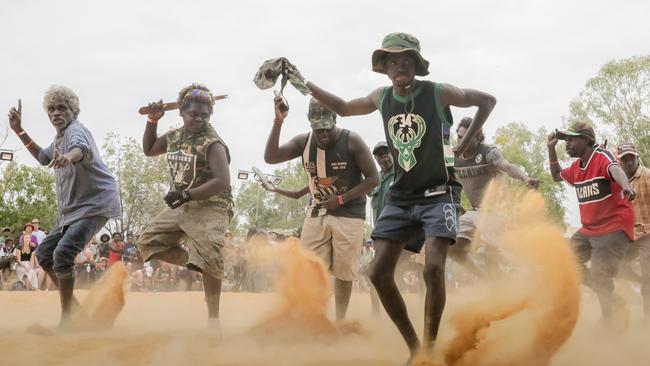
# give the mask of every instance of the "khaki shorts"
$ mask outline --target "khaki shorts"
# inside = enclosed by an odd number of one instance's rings
[[[335,278],[345,281],[352,281],[356,279],[359,271],[359,258],[363,240],[363,219],[326,215],[306,218],[302,229],[301,242],[302,246],[318,255]]]
[[[137,245],[142,257],[146,261],[152,258],[156,258],[156,254],[180,248],[180,241],[186,241],[188,249],[188,258],[186,266],[196,267],[206,274],[215,278],[222,279],[224,274],[223,248],[225,241],[225,233],[228,227],[230,218],[229,211],[208,201],[191,201],[178,208],[172,209],[167,207],[148,225],[140,236]]]

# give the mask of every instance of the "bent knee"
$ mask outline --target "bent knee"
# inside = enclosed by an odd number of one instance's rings
[[[386,283],[393,280],[393,274],[389,273],[389,271],[384,270],[378,266],[372,265],[371,266],[368,271],[368,276],[372,284],[376,287]]]
[[[444,264],[436,263],[426,263],[423,271],[423,275],[425,282],[437,280],[444,278],[444,273],[445,269]]]

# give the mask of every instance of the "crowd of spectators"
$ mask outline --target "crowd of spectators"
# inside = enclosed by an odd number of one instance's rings
[[[185,291],[202,289],[202,280],[201,273],[176,265],[157,260],[151,260],[144,262],[136,246],[137,234],[115,232],[111,234],[103,233],[98,238],[93,238],[75,258],[76,288],[87,289],[100,279],[110,266],[118,262],[123,262],[128,272],[128,288],[132,291]],[[299,233],[280,231],[267,232],[251,230],[246,237],[236,237],[227,232],[224,254],[225,277],[222,285],[224,291],[243,292],[261,292],[272,291],[272,279],[277,268],[272,261],[262,260],[264,249],[273,247],[289,236],[295,236]],[[48,233],[41,230],[39,220],[35,219],[30,223],[26,223],[18,233],[7,227],[3,228],[0,238],[0,289],[9,290],[54,290],[52,282],[39,265],[34,253],[38,245]],[[406,269],[402,274],[404,281],[398,281],[408,292],[417,292],[421,290],[419,275],[421,269],[417,264],[417,258],[405,258]],[[363,247],[360,259],[360,266],[362,275],[374,256],[371,242],[367,242]],[[370,285],[361,275],[355,287],[360,291],[365,292],[370,291]]]

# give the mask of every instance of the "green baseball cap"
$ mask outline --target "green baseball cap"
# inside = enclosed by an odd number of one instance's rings
[[[372,55],[372,70],[379,73],[385,74],[384,59],[387,53],[394,53],[411,52],[415,57],[417,61],[416,70],[416,75],[421,76],[425,76],[429,74],[428,68],[430,62],[423,58],[420,52],[420,44],[418,39],[411,34],[403,33],[391,33],[384,38],[382,44],[382,48],[374,51]]]
[[[336,114],[324,106],[318,101],[314,98],[311,98],[308,111],[308,119],[310,122],[312,130],[324,129],[328,130],[333,128],[336,124]]]
[[[564,131],[556,131],[557,138],[561,140],[565,140],[569,136],[581,136],[585,137],[593,142],[596,140],[595,135],[594,129],[586,123],[582,122],[578,122],[573,125],[568,129]]]

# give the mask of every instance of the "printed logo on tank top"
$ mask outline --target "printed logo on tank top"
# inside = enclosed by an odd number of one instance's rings
[[[607,198],[612,195],[611,184],[605,177],[594,177],[596,178],[581,182],[576,182],[574,185],[576,191],[579,204],[583,204],[593,202],[597,202]]]
[[[326,197],[332,195],[337,195],[343,192],[335,185],[339,177],[335,176],[331,177],[321,177],[316,176],[312,177],[311,176],[312,184],[315,190],[314,193],[314,198],[316,202],[320,202]]]
[[[196,165],[197,159],[195,155],[189,154],[179,150],[179,151],[167,153],[167,160],[172,179],[172,186],[177,190],[185,190],[191,188],[196,176]]]
[[[304,168],[306,171],[307,172],[311,174],[316,174],[316,163],[311,161],[307,161],[305,162],[304,163]]]
[[[391,117],[388,122],[388,132],[394,147],[398,152],[398,164],[406,173],[416,166],[417,162],[415,155],[415,150],[421,146],[421,141],[425,134],[426,130],[426,125],[425,121],[419,114],[398,114]]]

